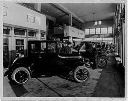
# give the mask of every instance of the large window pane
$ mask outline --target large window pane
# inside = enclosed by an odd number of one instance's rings
[[[107,28],[101,28],[101,34],[107,34]]]
[[[112,27],[108,27],[108,33],[112,33]]]
[[[95,34],[95,28],[91,29],[90,30],[90,34]]]
[[[32,36],[32,37],[36,36],[36,31],[31,30],[31,31],[28,32],[28,36]]]
[[[96,34],[100,34],[100,28],[96,28]]]
[[[16,39],[16,52],[19,53],[24,54],[24,39]]]
[[[85,29],[85,33],[86,35],[89,34],[89,29]]]
[[[16,39],[16,45],[24,45],[24,40],[22,39]]]
[[[14,34],[17,35],[25,35],[25,30],[24,29],[20,29],[16,28],[15,30],[14,28]]]
[[[3,41],[3,45],[8,45],[8,38],[4,38]]]
[[[3,34],[10,34],[10,29],[7,27],[3,27]]]

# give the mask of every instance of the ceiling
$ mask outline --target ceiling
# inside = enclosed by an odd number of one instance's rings
[[[68,22],[70,12],[72,15],[73,13],[73,21],[74,25],[76,23],[78,24],[80,22],[84,23],[90,21],[100,20],[104,20],[113,19],[114,14],[116,7],[116,3],[53,3],[55,4],[51,3],[46,3],[48,4],[43,3],[41,4],[42,8],[41,6],[41,11],[46,14],[56,18],[60,20],[63,20],[64,22]]]
[[[88,21],[101,20],[111,19],[113,18],[116,6],[116,4],[114,3],[60,3],[60,5],[66,8],[76,15],[78,17],[84,21],[84,22]]]
[[[41,3],[41,12],[47,15],[51,16],[55,18],[59,21],[65,23],[69,23],[69,14],[71,13],[73,16],[73,24],[75,24],[79,26],[80,24],[85,23],[89,21],[100,20],[104,20],[113,19],[114,14],[116,7],[116,3]],[[30,3],[28,4],[27,2],[27,8],[28,6],[32,8],[34,7],[34,3]]]

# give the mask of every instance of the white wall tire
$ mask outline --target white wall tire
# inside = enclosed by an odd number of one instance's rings
[[[26,83],[30,78],[30,76],[31,78],[30,73],[27,68],[23,67],[18,67],[20,68],[16,68],[12,73],[11,78],[16,84],[21,84],[21,85]]]
[[[83,66],[78,66],[74,71],[73,77],[74,75],[74,80],[77,82],[85,82],[89,77],[89,71]]]

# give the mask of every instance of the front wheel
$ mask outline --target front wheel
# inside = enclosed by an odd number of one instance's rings
[[[75,80],[75,81],[79,82],[83,82],[87,80],[89,77],[89,72],[86,68],[82,66],[78,66],[74,71],[73,75]]]
[[[10,75],[8,75],[9,80],[15,82],[13,83],[20,84],[21,85],[26,83],[30,78],[30,73],[27,68],[23,67],[18,67],[20,68],[16,68]]]

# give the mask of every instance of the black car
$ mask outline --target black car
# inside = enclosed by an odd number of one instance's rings
[[[41,75],[53,75],[68,74],[72,72],[72,75],[75,81],[79,82],[83,82],[87,80],[89,76],[89,72],[88,71],[83,65],[84,65],[84,61],[83,57],[78,54],[66,54],[62,53],[61,49],[62,47],[61,43],[56,41],[28,41],[28,56],[26,57],[22,57],[16,58],[13,62],[11,66],[9,66],[9,69],[5,72],[4,76],[8,76],[8,79],[13,82],[19,84],[23,84],[27,82],[31,77],[37,77]]]
[[[84,57],[85,61],[86,67],[90,68],[91,67],[94,69],[99,68],[97,67],[101,68],[105,67],[107,63],[107,59],[106,55],[101,52],[99,48],[100,47],[96,47],[92,46],[95,45],[95,44],[91,42],[86,42],[84,41],[82,42],[75,47],[75,48],[78,52],[80,54]]]

